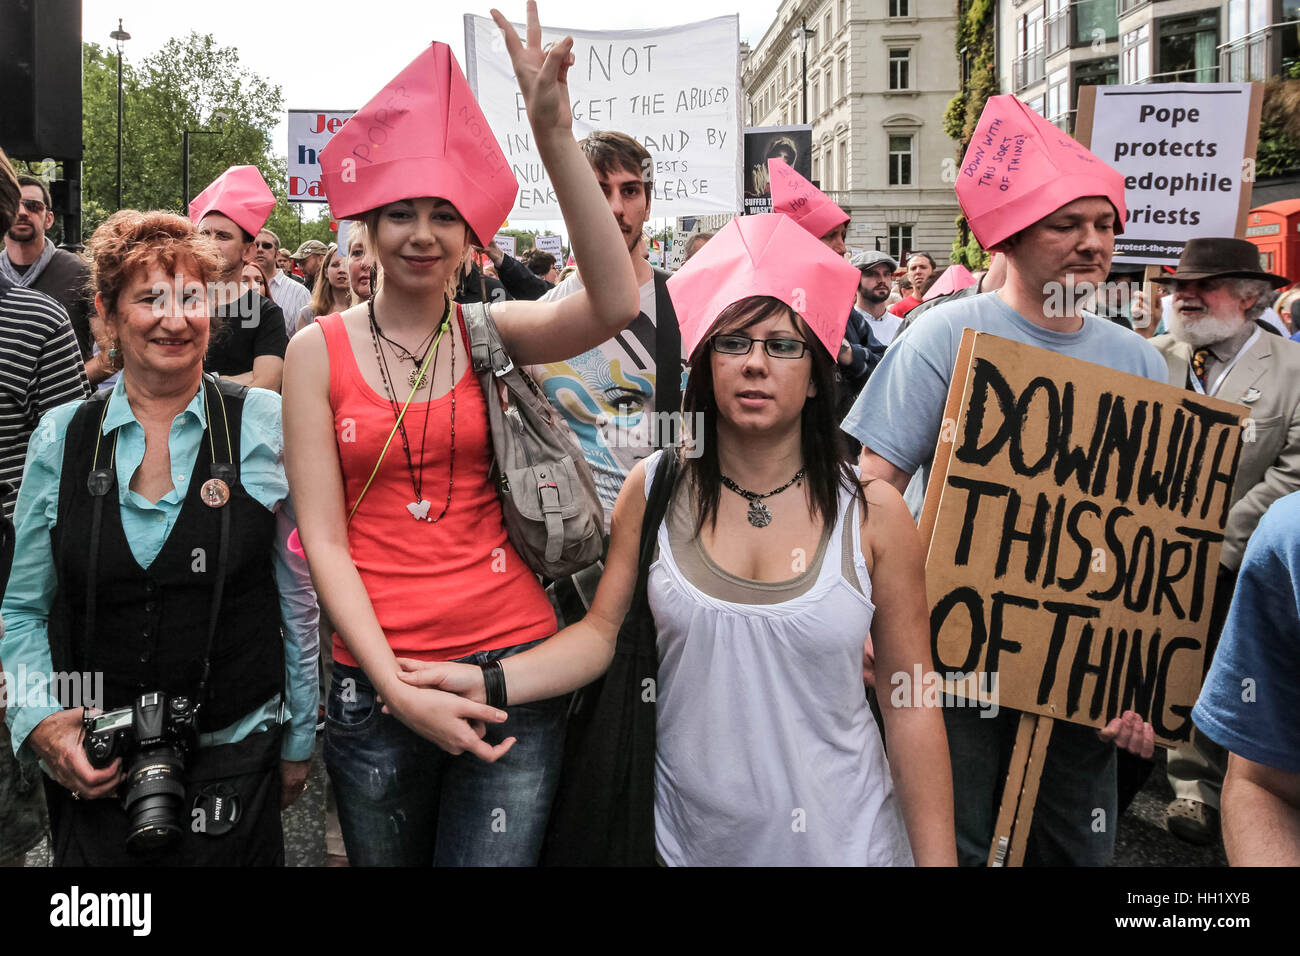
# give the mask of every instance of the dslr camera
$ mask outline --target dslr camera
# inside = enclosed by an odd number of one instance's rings
[[[198,706],[189,696],[169,696],[162,692],[149,692],[139,696],[132,706],[84,719],[84,747],[89,764],[98,769],[106,767],[120,756],[127,767],[123,803],[130,822],[126,844],[133,852],[150,852],[168,847],[182,836],[182,812],[185,794],[184,771],[187,758],[196,745]]]

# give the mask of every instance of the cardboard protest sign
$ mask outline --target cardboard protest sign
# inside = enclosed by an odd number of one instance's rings
[[[547,234],[545,235],[539,235],[534,238],[534,244],[535,248],[548,253],[556,257],[557,263],[562,257],[562,241],[560,236]]]
[[[927,582],[935,668],[951,693],[967,699],[996,698],[998,705],[1099,728],[1130,708],[1154,724],[1157,741],[1169,745],[1190,739],[1190,712],[1201,684],[1209,615],[1247,408],[990,335],[966,330],[958,358],[920,527],[928,537]]]
[[[300,110],[288,110],[288,201],[320,203],[328,202],[321,181],[320,152],[333,136],[352,115],[354,111]]]
[[[744,132],[744,214],[763,214],[773,212],[768,159],[781,158],[804,179],[811,179],[812,126],[808,125],[794,126],[747,128]]]
[[[1124,175],[1128,213],[1124,233],[1115,239],[1114,262],[1175,265],[1187,240],[1199,237],[1243,237],[1250,204],[1262,103],[1262,83],[1161,83],[1152,85],[1085,87],[1080,90],[1075,136]]]
[[[568,73],[574,136],[579,139],[596,130],[621,130],[640,142],[653,158],[652,208],[656,216],[736,212],[740,207],[739,16],[731,15],[685,25],[640,30],[598,31],[543,27],[545,43],[573,36],[575,62]],[[511,219],[562,219],[553,186],[539,156],[502,35],[492,19],[466,14],[464,19],[467,78],[491,127],[506,154],[520,187]],[[524,26],[514,25],[523,37]]]

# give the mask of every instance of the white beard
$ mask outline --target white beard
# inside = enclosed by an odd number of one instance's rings
[[[1186,319],[1182,316],[1176,304],[1171,310],[1168,320],[1168,332],[1178,341],[1196,348],[1212,346],[1235,337],[1247,326],[1248,321],[1243,314],[1232,318],[1220,318],[1208,314],[1198,318]]]

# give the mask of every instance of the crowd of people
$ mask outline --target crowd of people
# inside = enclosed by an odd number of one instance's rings
[[[1102,316],[1074,297],[1054,308],[1051,287],[1106,281],[1126,210],[1122,176],[1094,156],[1085,175],[1046,122],[1012,97],[992,97],[984,115],[1057,164],[1055,182],[1021,184],[1010,215],[960,180],[956,193],[989,264],[973,273],[924,253],[848,252],[849,214],[778,158],[768,164],[774,210],[690,236],[683,265],[671,275],[646,259],[654,158],[632,135],[607,129],[574,140],[566,81],[573,41],[543,45],[533,3],[525,38],[497,17],[535,140],[572,237],[575,268],[536,248],[515,258],[494,242],[518,188],[496,141],[468,131],[487,124],[449,47],[435,41],[346,123],[321,154],[323,181],[341,240],[286,249],[266,224],[276,200],[255,166],[232,166],[189,203],[190,215],[121,209],[95,231],[82,256],[54,247],[49,188],[0,160],[0,480],[14,545],[0,612],[7,711],[0,727],[0,864],[20,860],[47,832],[56,865],[283,864],[282,812],[305,790],[318,732],[349,865],[529,865],[566,859],[651,865],[984,865],[1020,712],[903,705],[875,691],[879,676],[932,669],[924,544],[916,526],[963,330],[972,329],[1251,407],[1254,435],[1242,447],[1210,622],[1212,657],[1191,743],[1170,752],[1169,830],[1192,843],[1224,840],[1230,863],[1300,863],[1300,351],[1292,280],[1263,270],[1253,244],[1232,238],[1194,239],[1160,284],[1168,293]],[[1091,827],[1097,809],[1116,819],[1130,781],[1153,767],[1153,725],[1128,710],[1101,730],[1058,721],[1046,753],[1026,863],[1106,866],[1115,854],[1115,827]],[[549,411],[530,425],[505,386],[517,373]],[[61,674],[99,675],[94,698],[73,699]],[[381,125],[388,162],[356,166]],[[516,469],[505,457],[510,441],[546,458]],[[599,805],[603,828],[564,822]],[[593,759],[610,773],[574,779]]]

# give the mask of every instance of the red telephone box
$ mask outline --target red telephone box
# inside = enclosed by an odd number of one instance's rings
[[[1272,203],[1251,209],[1248,215],[1245,237],[1259,248],[1261,257],[1261,267],[1266,271],[1283,275],[1295,282],[1300,280],[1300,199],[1292,199]]]

